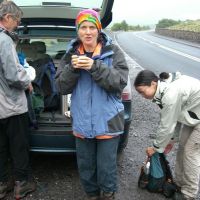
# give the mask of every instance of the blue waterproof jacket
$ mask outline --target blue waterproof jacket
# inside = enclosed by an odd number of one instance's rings
[[[61,94],[67,94],[72,93],[71,102],[71,113],[73,120],[73,131],[80,134],[84,137],[89,138],[93,138],[100,135],[115,135],[122,134],[124,129],[124,108],[121,99],[121,94],[127,83],[128,75],[128,68],[123,54],[119,48],[115,45],[112,42],[104,33],[101,33],[103,38],[101,54],[92,58],[95,60],[91,70],[77,69],[73,69],[71,62],[71,56],[80,53],[77,51],[79,44],[77,40],[73,40],[69,46],[58,70],[56,76],[56,81]]]

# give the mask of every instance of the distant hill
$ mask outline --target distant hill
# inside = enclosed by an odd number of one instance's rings
[[[176,25],[168,27],[168,29],[177,30],[192,31],[196,32],[200,32],[200,19],[198,20],[189,20],[183,21]]]

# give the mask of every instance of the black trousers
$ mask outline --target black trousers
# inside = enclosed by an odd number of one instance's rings
[[[29,177],[30,172],[29,159],[29,124],[28,113],[18,115],[14,116],[4,119],[0,119],[0,182],[3,181],[7,181],[8,179],[8,160],[10,159],[11,163],[12,173],[14,180],[20,180],[18,181],[27,180]]]

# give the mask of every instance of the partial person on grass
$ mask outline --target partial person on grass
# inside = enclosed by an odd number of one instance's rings
[[[128,68],[123,54],[119,48],[113,44],[111,40],[106,34],[102,32],[102,26],[97,12],[89,9],[80,12],[76,19],[76,24],[78,37],[74,40],[72,40],[57,72],[56,79],[58,87],[63,95],[72,93],[71,102],[71,113],[73,124],[73,133],[76,139],[77,160],[81,182],[86,193],[88,199],[103,199],[114,199],[117,188],[117,167],[116,162],[117,152],[120,134],[122,134],[124,129],[124,108],[121,99],[121,95],[123,88],[127,85],[128,73]]]
[[[191,200],[196,198],[199,188],[200,162],[200,81],[194,78],[178,73],[171,74],[165,73],[161,73],[160,78],[153,72],[148,70],[144,70],[139,72],[135,80],[134,85],[139,94],[141,94],[144,98],[149,99],[158,104],[161,109],[160,121],[155,140],[153,141],[153,147],[147,147],[147,153],[150,157],[156,152],[164,153],[164,151],[172,139],[173,140],[178,130],[179,142],[179,146],[176,158],[175,179],[177,185],[180,189],[173,197],[174,200]]]
[[[12,32],[19,24],[23,13],[17,5],[11,1],[3,1],[0,5],[0,67],[1,71],[0,76],[0,138],[0,199],[4,198],[9,191],[14,189],[14,198],[19,199],[24,197],[28,193],[35,190],[35,184],[32,180],[29,163],[29,143],[28,139],[29,127],[28,111],[27,106],[27,100],[25,94],[25,90],[32,91],[31,81],[26,71],[22,65],[20,65],[15,46],[16,35]],[[11,161],[13,172],[12,180],[10,182],[8,175],[8,163],[9,157]]]

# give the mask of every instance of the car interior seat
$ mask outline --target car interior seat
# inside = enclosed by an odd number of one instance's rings
[[[36,51],[36,53],[35,60],[42,59],[51,59],[50,55],[46,54],[46,46],[44,42],[40,41],[35,41],[31,42],[32,49],[33,47]]]

